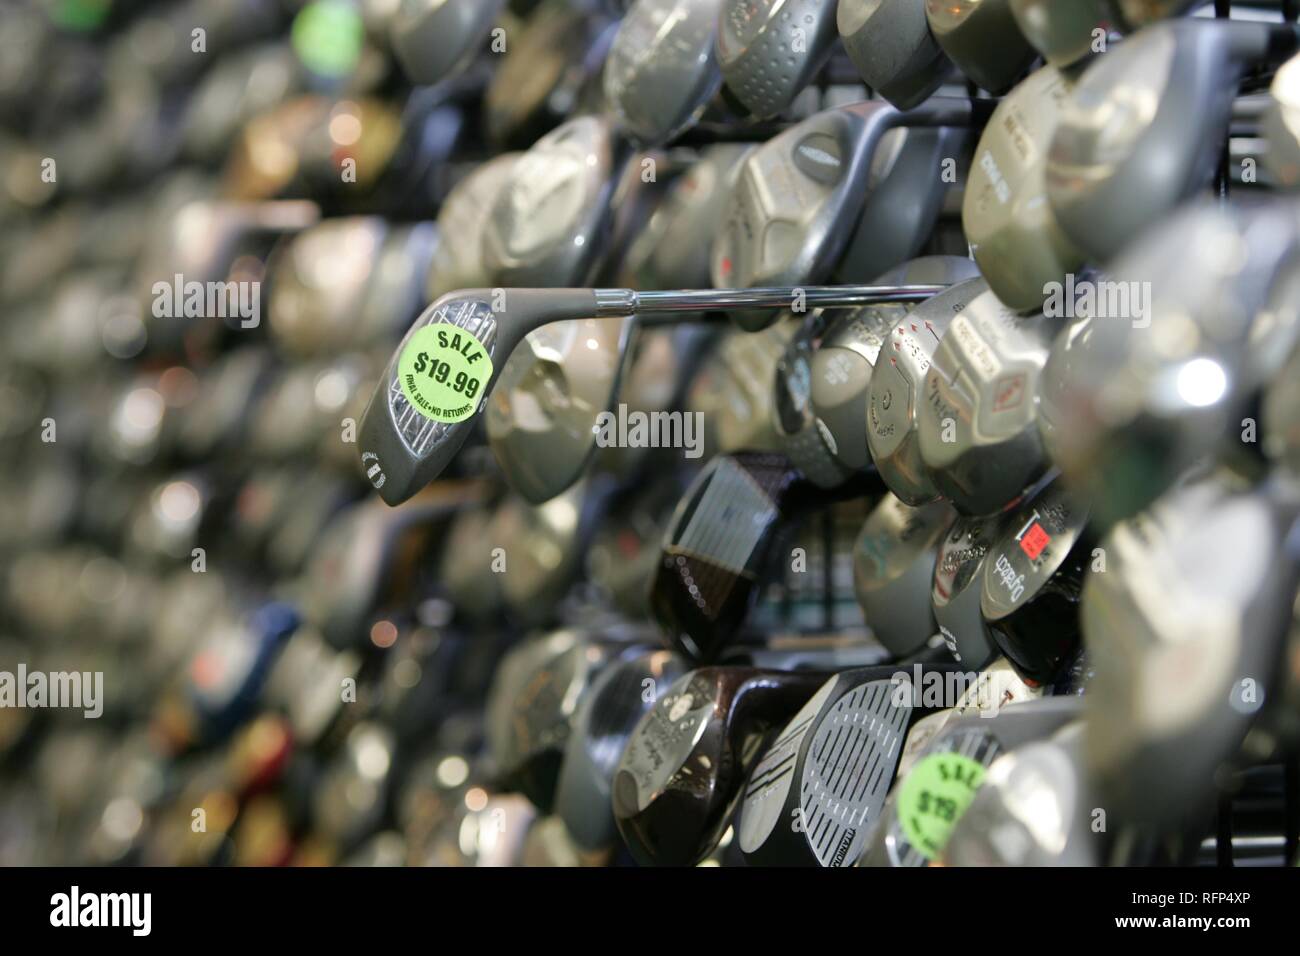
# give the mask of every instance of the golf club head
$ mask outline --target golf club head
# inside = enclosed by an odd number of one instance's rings
[[[1039,422],[1045,448],[1070,485],[1091,502],[1101,528],[1140,512],[1197,462],[1236,441],[1241,420],[1268,364],[1260,355],[1281,362],[1295,340],[1295,306],[1285,304],[1294,281],[1279,281],[1291,273],[1299,241],[1295,211],[1204,203],[1175,214],[1128,249],[1108,272],[1104,290],[1056,339],[1040,379]]]
[[[611,220],[610,200],[623,164],[609,124],[599,117],[583,116],[564,124],[542,138],[512,166],[507,183],[494,201],[483,237],[483,263],[495,286],[518,287],[561,287],[582,284],[594,273]]]
[[[742,451],[777,451],[781,443],[774,426],[773,390],[771,386],[778,365],[798,327],[795,321],[783,321],[757,332],[747,333],[735,328],[725,328],[691,385],[686,400],[687,413],[702,415],[705,429],[704,458]]]
[[[1261,122],[1261,131],[1268,144],[1264,159],[1266,166],[1281,187],[1289,189],[1300,187],[1300,56],[1294,56],[1279,68],[1270,87],[1270,103]]]
[[[779,437],[781,449],[800,472],[819,487],[833,488],[852,477],[853,472],[839,467],[829,451],[836,441],[816,417],[811,406],[811,362],[817,342],[822,336],[830,319],[829,312],[817,311],[807,317],[791,340],[776,369],[773,392],[774,427]]]
[[[952,71],[952,65],[932,34],[925,12],[924,0],[839,0],[837,15],[838,32],[851,60],[868,86],[898,109],[912,109],[933,94]]]
[[[540,504],[563,492],[583,475],[603,432],[600,422],[615,405],[633,324],[632,317],[554,323],[529,334],[508,360],[486,406],[486,427],[490,445],[508,483],[531,504]]]
[[[497,197],[509,186],[515,164],[522,154],[511,152],[498,155],[479,165],[451,190],[444,202],[438,216],[437,224],[439,233],[453,240],[439,243],[431,263],[425,287],[426,300],[432,302],[458,289],[490,286],[492,277],[485,265],[483,256],[484,238]]]
[[[1073,79],[1047,65],[1033,73],[1000,101],[978,143],[963,201],[961,222],[977,263],[994,294],[1014,311],[1029,311],[1039,308],[1048,296],[1047,285],[1061,282],[1084,265],[1084,255],[1058,223],[1047,200],[1048,146],[1068,110]]]
[[[886,799],[909,726],[933,709],[926,707],[909,671],[891,665],[842,672],[830,677],[779,733],[754,768],[745,788],[736,834],[748,865],[810,866],[854,866],[864,847],[866,838]],[[926,668],[925,675],[941,676],[950,667]]]
[[[399,504],[441,474],[466,440],[503,364],[527,333],[551,321],[599,314],[593,290],[497,290],[482,289],[449,294],[433,304],[418,318],[395,353],[361,419],[359,437],[362,466],[372,484],[389,505]]]
[[[933,615],[953,657],[971,667],[983,668],[997,652],[996,646],[983,619],[980,604],[985,561],[991,546],[1002,534],[1004,521],[1000,516],[980,518],[960,517],[952,524],[938,548],[932,581],[931,598]]]
[[[1083,633],[1096,671],[1087,702],[1087,763],[1102,803],[1127,822],[1165,830],[1211,806],[1222,766],[1231,761],[1271,695],[1281,689],[1283,654],[1300,574],[1300,555],[1289,541],[1297,504],[1266,489],[1252,491],[1223,471],[1168,492],[1147,511],[1114,527],[1101,544],[1107,560],[1105,573],[1091,575],[1082,594]]]
[[[723,144],[709,145],[669,188],[668,194],[629,249],[624,266],[628,274],[625,284],[640,289],[704,288],[711,284],[710,254],[717,222],[723,217],[727,201],[744,159],[754,147],[747,144]]]
[[[811,356],[808,393],[813,414],[833,438],[826,450],[839,469],[857,473],[871,465],[867,439],[867,397],[876,361],[895,326],[904,320],[911,307],[903,303],[882,303],[845,313],[834,318]],[[971,259],[955,256],[925,256],[911,261],[874,279],[874,285],[900,285],[923,284],[954,285],[979,276],[978,268]]]
[[[1003,754],[1029,742],[1048,739],[1064,726],[1082,717],[1082,700],[1072,697],[1042,699],[1009,705],[995,712],[952,719],[926,746],[923,754],[897,782],[858,862],[859,866],[888,867],[930,866],[940,860],[953,831],[984,784],[989,766]]]
[[[918,431],[925,379],[935,350],[955,317],[972,301],[987,291],[989,285],[982,279],[971,279],[960,283],[918,305],[895,325],[883,350],[888,362],[878,357],[870,381],[867,406],[867,440],[872,460],[886,485],[905,505],[921,505],[938,497],[938,491],[921,458]]]
[[[1010,89],[1034,60],[1036,53],[1019,30],[1011,9],[1011,0],[925,0],[928,23],[937,43],[968,79],[977,86],[991,93],[1000,94]]]
[[[935,548],[955,517],[951,508],[942,502],[933,502],[913,509],[891,494],[886,495],[867,518],[853,548],[854,588],[867,624],[876,638],[896,657],[905,656],[923,646],[935,632],[930,599],[930,587],[935,567]]]
[[[1044,58],[1048,64],[1059,69],[1067,68],[1090,56],[1094,51],[1095,32],[1100,30],[1102,37],[1106,36],[1110,14],[1105,0],[1010,0],[1011,11],[1023,36]]]
[[[184,156],[196,162],[208,162],[223,155],[227,146],[241,127],[258,114],[273,109],[289,97],[301,92],[305,80],[291,45],[277,42],[252,48],[219,61],[199,82],[184,120],[182,131]]]
[[[917,431],[921,460],[939,493],[964,515],[982,516],[996,513],[1008,506],[1047,471],[1049,464],[1037,423],[1039,380],[1059,323],[1040,315],[1022,317],[1003,304],[992,291],[985,291],[955,317],[939,343],[924,381],[925,401],[920,404]]]
[[[636,0],[622,19],[604,66],[604,92],[608,107],[619,129],[642,147],[664,145],[694,124],[723,81],[714,50],[720,10],[724,0]]]
[[[687,673],[662,694],[634,728],[615,771],[612,794],[614,819],[627,846],[637,861],[648,865],[687,866],[696,864],[714,849],[727,827],[747,779],[765,744],[825,682],[826,675],[734,667],[707,667]]]
[[[786,110],[829,58],[836,38],[836,3],[819,0],[723,0],[717,30],[717,54],[723,78],[729,90],[754,117],[761,119],[774,118]]]
[[[772,549],[779,530],[808,490],[807,482],[783,455],[765,453],[743,452],[715,458],[698,474],[676,508],[664,537],[661,557],[651,590],[651,611],[669,643],[683,655],[697,661],[710,661],[741,629],[771,570]]]
[[[1094,538],[1088,530],[1089,509],[1057,479],[1008,515],[1002,535],[992,543],[984,563],[980,596],[981,612],[996,645],[1029,684],[1049,684],[1063,676],[1078,654],[1080,643],[1079,604],[1085,576],[1096,559],[1093,553]]]
[[[379,217],[330,218],[293,236],[281,250],[273,266],[273,278],[269,309],[270,328],[278,343],[297,356],[336,354],[351,343],[356,317],[382,245],[388,233],[388,224]]]
[[[924,756],[930,744],[952,720],[964,717],[984,717],[993,716],[1009,705],[1040,699],[1046,695],[1044,688],[1028,686],[1004,657],[997,657],[980,671],[973,682],[969,682],[952,707],[929,714],[916,722],[908,732],[902,751],[896,773],[897,779],[903,779],[920,758]]]
[[[389,26],[389,40],[397,59],[408,79],[414,84],[425,85],[436,84],[464,68],[482,44],[505,5],[505,0],[401,0]]]
[[[555,814],[562,819],[573,841],[585,851],[605,850],[617,842],[618,834],[611,803],[611,789],[616,767],[632,730],[658,697],[680,678],[686,668],[683,661],[670,651],[658,650],[610,663],[597,677],[582,698],[573,718],[556,788]]]
[[[1190,19],[1159,23],[1138,33],[1088,66],[1061,111],[1046,154],[1045,181],[1052,216],[1072,243],[1095,260],[1105,261],[1155,221],[1209,183],[1215,171],[1231,117],[1233,96],[1247,64],[1283,56],[1297,45],[1296,27],[1255,23]]]
[[[1065,725],[1048,740],[1031,741],[997,757],[989,767],[979,789],[949,835],[941,857],[944,865],[985,867],[998,866],[1092,866],[1100,857],[1089,815],[1096,802],[1083,760],[1084,729],[1082,722]]]

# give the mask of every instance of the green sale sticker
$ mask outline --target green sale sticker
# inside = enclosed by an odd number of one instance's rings
[[[435,323],[423,327],[414,333],[403,350],[398,365],[398,375],[403,393],[412,406],[427,418],[437,422],[454,423],[465,420],[473,414],[493,373],[493,366],[487,351],[476,337],[461,327],[445,323]]]
[[[936,859],[946,844],[952,830],[973,799],[984,779],[986,768],[977,761],[957,753],[942,752],[929,755],[918,762],[904,780],[898,796],[898,818],[908,842],[927,859]]]

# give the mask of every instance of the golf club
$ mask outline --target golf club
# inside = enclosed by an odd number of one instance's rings
[[[389,30],[389,41],[403,70],[412,83],[423,85],[436,84],[464,68],[479,49],[505,5],[505,0],[402,0],[392,18]]]
[[[1009,0],[1012,14],[1021,33],[1044,58],[1048,64],[1059,69],[1068,68],[1098,51],[1095,45],[1099,31],[1104,42],[1108,32],[1107,26],[1111,19],[1106,0]]]
[[[612,794],[614,818],[626,844],[636,860],[647,865],[691,866],[712,852],[728,826],[746,780],[767,742],[825,682],[825,675],[735,667],[707,667],[685,674],[661,695],[634,728],[615,771]]]
[[[838,32],[851,60],[868,86],[898,109],[911,109],[932,95],[952,72],[952,65],[932,34],[925,12],[924,0],[839,0],[837,16]]]
[[[982,518],[961,517],[954,522],[938,547],[931,587],[932,613],[950,651],[957,660],[971,667],[983,668],[997,651],[980,609],[980,599],[985,561],[991,546],[1003,533],[1002,518],[995,516]]]
[[[784,112],[830,57],[836,36],[836,3],[825,0],[723,0],[717,30],[717,55],[724,81],[735,98],[757,119],[771,119]]]
[[[426,300],[432,302],[457,289],[490,286],[492,277],[485,265],[483,256],[484,238],[496,200],[512,181],[513,169],[522,154],[513,152],[498,155],[477,166],[452,188],[445,200],[438,215],[437,226],[439,233],[451,241],[437,243],[425,285]]]
[[[1010,89],[1028,68],[1037,54],[1019,31],[1011,9],[1011,0],[925,0],[925,9],[930,28],[937,43],[968,79],[977,86],[991,93],[1000,94]]]
[[[940,291],[932,287],[882,289],[865,285],[792,289],[711,290],[668,292],[636,292],[632,290],[557,289],[471,290],[447,295],[426,310],[405,336],[362,417],[358,443],[364,472],[386,502],[397,505],[439,475],[459,450],[473,426],[475,416],[495,383],[494,359],[502,363],[528,333],[553,321],[738,308],[788,309],[798,293],[809,308],[922,298]]]

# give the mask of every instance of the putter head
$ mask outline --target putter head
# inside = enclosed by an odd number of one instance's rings
[[[1271,364],[1287,355],[1296,334],[1294,281],[1286,280],[1300,245],[1295,212],[1271,208],[1247,209],[1208,202],[1183,210],[1153,229],[1114,264],[1104,285],[1118,294],[1094,302],[1095,317],[1078,317],[1057,336],[1040,380],[1039,423],[1045,447],[1072,487],[1091,502],[1101,527],[1141,512],[1194,464],[1227,444]]]
[[[810,360],[809,397],[813,413],[834,439],[827,448],[831,458],[841,468],[856,473],[871,465],[870,452],[867,442],[867,397],[876,361],[896,325],[904,320],[911,307],[904,303],[882,303],[838,315],[823,335]],[[872,280],[871,285],[956,284],[979,276],[978,268],[971,259],[955,256],[925,256],[911,261]]]
[[[1089,57],[1093,51],[1094,31],[1101,28],[1104,36],[1110,16],[1105,0],[1010,0],[1011,11],[1021,33],[1052,67],[1063,69]]]
[[[920,404],[917,431],[921,459],[939,493],[964,515],[992,515],[1009,506],[1050,467],[1037,424],[1037,397],[1040,378],[1058,323],[1040,314],[1022,317],[1003,304],[992,291],[985,291],[956,316],[937,347],[924,382],[925,401]]]
[[[930,588],[935,566],[935,548],[956,515],[946,503],[934,502],[915,508],[905,505],[894,495],[887,493],[867,518],[853,548],[854,588],[867,624],[876,638],[896,657],[902,657],[922,647],[935,632],[931,609]]]
[[[877,100],[821,112],[775,136],[746,155],[731,193],[712,251],[712,278],[715,287],[793,286],[820,281],[829,274],[843,254],[858,223],[866,187],[881,140],[898,121],[899,113],[887,104]],[[753,331],[771,324],[778,313],[744,311],[732,316],[743,329]],[[901,130],[892,136],[897,149],[909,134]]]
[[[358,442],[364,473],[388,504],[399,505],[443,472],[467,438],[505,360],[528,332],[548,322],[598,314],[592,290],[480,289],[449,294],[431,305],[416,321],[396,351],[362,417]]]
[[[513,169],[522,153],[511,152],[498,155],[479,165],[450,191],[439,212],[437,226],[440,234],[452,240],[438,243],[425,284],[426,301],[436,301],[442,296],[459,289],[490,286],[492,277],[485,265],[483,255],[484,238],[496,199],[510,183]]]
[[[989,867],[1095,866],[1100,856],[1093,841],[1098,839],[1089,826],[1089,812],[1096,804],[1083,758],[1083,723],[1076,722],[1059,729],[1050,739],[1031,741],[997,757],[989,767],[978,792],[953,828],[942,853],[943,865]]]
[[[1164,22],[1143,30],[1088,66],[1063,108],[1047,153],[1045,179],[1052,215],[1073,244],[1097,261],[1105,261],[1149,226],[1209,183],[1218,165],[1221,144],[1228,132],[1234,93],[1248,60],[1264,58],[1271,45],[1296,42],[1294,28],[1252,23],[1193,19]]]
[[[1089,509],[1056,480],[1006,516],[1003,535],[993,543],[985,559],[980,593],[981,612],[999,649],[1029,684],[1051,684],[1066,673],[1077,656],[1080,646],[1079,605],[1085,575],[1094,561],[1092,536],[1087,529]]]
[[[636,0],[622,19],[604,67],[604,93],[612,115],[621,130],[643,147],[664,145],[692,126],[719,88],[722,78],[714,52],[721,0]]]
[[[715,458],[700,472],[678,504],[663,539],[662,555],[651,589],[651,610],[670,644],[682,654],[697,661],[710,661],[740,631],[770,572],[771,548],[794,500],[807,485],[803,477],[782,454],[743,452]]]
[[[489,443],[508,483],[530,503],[540,504],[563,492],[583,475],[603,430],[600,423],[616,402],[634,319],[627,317],[555,323],[532,332],[508,360],[487,404],[486,423]]]
[[[1042,699],[1009,705],[993,713],[950,719],[925,747],[921,755],[894,787],[860,858],[858,866],[910,867],[925,866],[939,862],[956,825],[963,817],[986,780],[988,769],[998,757],[1026,743],[1046,739],[1070,722],[1077,722],[1082,715],[1082,700],[1072,697]],[[920,722],[913,727],[913,733],[923,729]]]
[[[851,60],[868,86],[899,109],[912,109],[933,94],[950,74],[952,65],[931,32],[923,4],[912,0],[840,0],[837,13],[838,32]]]
[[[1268,144],[1264,159],[1265,164],[1280,186],[1289,189],[1300,187],[1300,56],[1294,56],[1278,69],[1270,88],[1270,102],[1261,123],[1261,131]]]
[[[972,279],[960,283],[918,305],[893,327],[882,353],[887,359],[878,357],[869,386],[867,408],[867,440],[872,460],[886,485],[903,503],[915,506],[934,500],[939,494],[921,458],[917,433],[925,379],[934,352],[953,319],[989,287],[983,279]]]
[[[1265,704],[1284,682],[1283,656],[1300,574],[1300,555],[1288,538],[1295,520],[1296,503],[1267,489],[1253,491],[1222,470],[1168,493],[1146,512],[1115,526],[1101,544],[1107,556],[1106,573],[1091,575],[1083,592],[1081,620],[1096,673],[1087,696],[1087,763],[1098,788],[1098,798],[1128,822],[1163,828],[1210,808],[1220,767],[1232,760]]]
[[[1053,134],[1067,110],[1073,79],[1047,65],[1033,73],[1000,101],[978,143],[962,205],[962,225],[976,260],[989,285],[999,299],[1017,312],[1038,309],[1047,297],[1047,285],[1060,282],[1084,265],[1084,256],[1059,225],[1047,200],[1047,153]]]
[[[864,847],[866,838],[885,801],[909,727],[933,709],[924,705],[923,688],[912,681],[942,680],[945,671],[958,669],[944,666],[924,668],[912,671],[890,665],[845,671],[828,678],[801,710],[786,724],[755,766],[747,783],[736,832],[741,851],[749,865],[854,866]]]
[[[579,703],[565,750],[556,789],[555,811],[578,846],[587,851],[603,850],[617,843],[618,834],[611,803],[611,789],[616,767],[632,730],[658,697],[684,673],[684,661],[668,650],[655,650],[612,663],[599,674]]]
[[[622,164],[609,122],[597,116],[583,116],[567,122],[542,138],[513,165],[508,182],[494,201],[483,237],[483,262],[496,287],[559,287],[584,284],[595,269],[611,220],[611,199]]]
[[[1011,10],[1011,0],[925,0],[927,20],[936,41],[946,54],[975,85],[991,93],[1000,94],[1010,89],[1034,60],[1036,53],[1020,32]]]
[[[717,31],[717,53],[724,81],[731,92],[751,114],[760,119],[771,119],[783,113],[813,78],[830,56],[836,35],[836,4],[822,0],[723,0]]]
[[[632,855],[642,864],[690,866],[705,858],[721,839],[739,799],[745,781],[771,735],[788,720],[826,680],[823,675],[734,667],[707,667],[687,673],[662,694],[634,728],[614,773],[612,800],[615,822]]]
[[[401,0],[389,26],[389,41],[396,57],[408,79],[416,85],[434,85],[466,66],[488,34],[505,4],[505,0]]]
[[[980,606],[984,566],[991,546],[1002,534],[1004,522],[1000,515],[983,518],[962,517],[954,522],[938,547],[931,586],[932,612],[949,650],[957,660],[971,667],[982,668],[998,652],[982,616]]]

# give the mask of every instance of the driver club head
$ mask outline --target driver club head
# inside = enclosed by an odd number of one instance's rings
[[[923,385],[925,400],[920,404],[917,431],[921,459],[939,493],[964,515],[982,516],[997,513],[1012,503],[1049,469],[1037,422],[1037,400],[1039,380],[1059,323],[1040,314],[1022,317],[1008,308],[990,291],[985,291],[955,317],[937,347]]]
[[[1020,32],[1011,9],[1011,0],[925,0],[927,18],[935,40],[947,55],[971,82],[990,93],[1001,94],[1010,89],[1034,60],[1036,53]]]
[[[981,789],[990,766],[1002,755],[1028,743],[1047,739],[1067,724],[1080,720],[1083,702],[1077,697],[1046,698],[1008,705],[997,711],[952,719],[927,743],[922,754],[895,785],[859,859],[858,866],[887,867],[911,867],[932,865],[940,860],[953,831]],[[913,726],[913,733],[922,728],[920,723]]]
[[[1121,294],[1096,303],[1059,334],[1040,379],[1039,424],[1046,449],[1070,485],[1093,504],[1096,522],[1103,528],[1143,510],[1198,461],[1237,444],[1237,428],[1272,361],[1282,361],[1296,340],[1295,281],[1287,280],[1300,247],[1300,227],[1293,211],[1271,207],[1251,208],[1206,202],[1179,212],[1151,230],[1109,268],[1105,285]]]
[[[893,779],[908,728],[934,708],[925,706],[922,688],[913,681],[942,680],[945,672],[958,670],[949,664],[910,671],[893,665],[844,671],[829,678],[779,733],[754,768],[747,783],[735,835],[749,865],[810,866],[853,866],[864,848],[866,836],[880,812]]]
[[[925,12],[924,0],[839,0],[837,15],[838,32],[851,60],[868,86],[898,109],[912,109],[933,94],[951,73],[952,64],[933,36]]]
[[[406,76],[415,85],[433,85],[447,78],[465,66],[482,44],[505,5],[506,0],[401,0],[389,26],[389,39],[394,53]]]
[[[437,220],[439,233],[453,240],[439,243],[434,253],[425,285],[427,301],[432,302],[457,289],[486,287],[493,283],[483,257],[484,237],[497,198],[510,183],[514,167],[522,153],[511,152],[498,155],[479,165],[452,188],[442,205]]]
[[[1095,865],[1101,856],[1094,842],[1099,839],[1089,826],[1089,811],[1097,805],[1083,760],[1084,723],[1075,721],[1060,729],[1049,739],[1031,741],[1002,754],[990,764],[977,793],[951,831],[942,853],[942,863],[949,866],[1019,866],[1026,867]]]
[[[771,119],[784,112],[830,57],[836,36],[836,3],[831,0],[723,0],[717,31],[717,54],[723,78],[730,92],[757,119]]]
[[[918,435],[925,378],[931,366],[931,358],[953,320],[972,301],[987,291],[988,285],[981,277],[962,282],[916,306],[895,324],[875,364],[868,391],[867,410],[867,440],[871,458],[886,486],[906,505],[921,505],[938,497],[938,490],[921,458]]]
[[[616,767],[632,730],[658,697],[684,674],[684,661],[668,650],[655,650],[612,663],[599,674],[579,703],[565,749],[556,791],[555,814],[562,819],[573,841],[585,851],[603,850],[617,843],[618,833],[611,804],[611,789]]]
[[[690,658],[701,661],[712,660],[742,627],[770,570],[771,549],[786,516],[785,511],[807,486],[805,480],[784,456],[771,453],[745,452],[714,458],[697,476],[678,504],[664,536],[662,554],[651,588],[651,610],[671,645]]]
[[[601,416],[615,405],[633,325],[631,317],[553,323],[529,334],[508,360],[487,404],[485,419],[489,443],[508,483],[530,503],[540,504],[563,492],[582,476],[598,444]]]
[[[1083,266],[1085,257],[1055,219],[1052,206],[1046,201],[1049,144],[1068,107],[1073,78],[1048,65],[1031,74],[1000,101],[977,146],[962,205],[962,224],[975,259],[989,285],[1001,301],[1018,312],[1038,309],[1047,297],[1047,285],[1060,282]]]
[[[1229,127],[1235,91],[1246,68],[1260,61],[1273,61],[1295,50],[1298,35],[1296,26],[1199,19],[1166,21],[1144,29],[1089,65],[1062,109],[1046,155],[1045,182],[1052,216],[1073,244],[1095,260],[1104,262],[1150,225],[1212,180]]]
[[[706,667],[685,674],[657,699],[633,730],[615,771],[612,794],[613,812],[619,831],[632,854],[641,864],[691,866],[703,860],[718,844],[741,797],[744,783],[761,754],[764,745],[824,683],[827,675],[738,667]]]
[[[715,52],[718,18],[724,0],[636,0],[622,19],[604,66],[604,94],[610,112],[620,130],[642,147],[664,145],[693,125],[720,87],[722,79]]]
[[[612,221],[610,200],[619,177],[622,151],[606,119],[585,115],[565,123],[541,139],[512,166],[507,183],[494,201],[483,237],[482,253],[485,267],[497,287],[563,287],[583,284],[593,275]]]
[[[935,173],[943,157],[961,152],[956,146],[964,131],[919,128],[938,124],[967,125],[972,121],[971,105],[960,100],[934,99],[925,109],[903,114],[881,101],[863,102],[820,112],[775,136],[745,157],[712,249],[712,277],[715,286],[797,285],[822,281],[838,267],[855,280],[889,269],[916,254],[936,223],[946,187]],[[770,313],[738,311],[731,315],[740,327],[750,332],[774,321]]]
[[[1091,55],[1096,31],[1101,29],[1104,38],[1110,14],[1105,0],[1010,0],[1011,11],[1022,34],[1050,65],[1059,69],[1069,67]]]
[[[832,438],[825,449],[839,470],[854,473],[872,465],[867,440],[867,397],[876,362],[895,325],[903,321],[911,307],[903,303],[882,303],[836,315],[809,358],[807,392],[812,415]],[[933,284],[954,285],[979,276],[978,268],[971,259],[955,256],[923,256],[877,277],[872,284],[887,285]]]
[[[984,561],[980,593],[981,612],[993,640],[1024,680],[1032,685],[1052,684],[1065,675],[1077,657],[1081,641],[1079,606],[1084,579],[1096,559],[1093,550],[1094,538],[1088,528],[1089,509],[1056,480],[1007,515],[1002,534],[992,542]]]
[[[940,632],[954,657],[969,666],[983,668],[998,651],[982,616],[980,602],[985,560],[992,543],[1001,535],[1003,522],[1000,516],[981,518],[960,517],[954,522],[938,547],[931,587],[932,610]]]
[[[1087,763],[1101,801],[1125,821],[1162,829],[1211,807],[1221,766],[1232,761],[1252,725],[1283,682],[1283,655],[1300,575],[1300,554],[1288,539],[1297,511],[1295,502],[1269,488],[1252,490],[1227,472],[1219,471],[1169,492],[1145,512],[1115,526],[1101,543],[1108,560],[1105,573],[1090,575],[1082,595],[1082,628],[1096,672],[1087,695]]]
[[[934,502],[914,508],[904,504],[892,494],[887,494],[869,515],[856,540],[853,550],[854,588],[866,622],[876,639],[896,657],[906,656],[924,646],[935,633],[931,609],[930,588],[935,566],[935,548],[955,517],[950,507],[943,502]]]
[[[1263,162],[1281,187],[1289,189],[1300,187],[1300,54],[1290,59],[1277,70],[1270,88],[1270,102],[1261,121],[1261,132],[1268,143]]]

